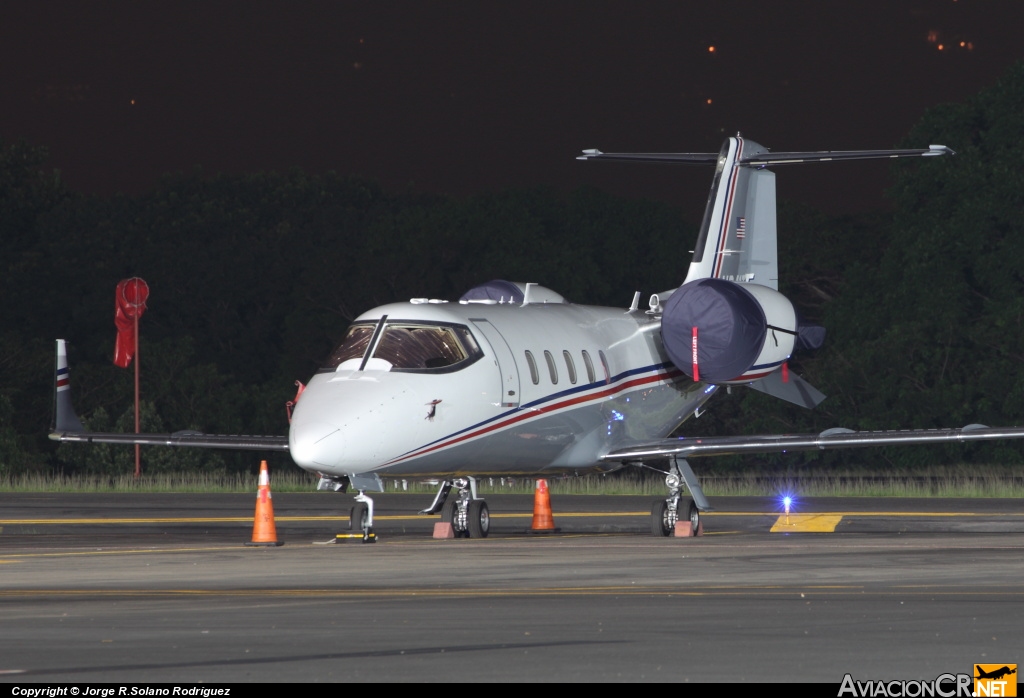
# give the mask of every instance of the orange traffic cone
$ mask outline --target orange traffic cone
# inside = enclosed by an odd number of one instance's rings
[[[245,543],[249,546],[281,546],[284,542],[278,542],[274,517],[267,462],[264,459],[261,463],[259,479],[252,542]]]
[[[555,527],[553,519],[547,482],[544,478],[536,481],[534,504],[534,511],[530,533],[540,534],[557,532],[559,530]]]

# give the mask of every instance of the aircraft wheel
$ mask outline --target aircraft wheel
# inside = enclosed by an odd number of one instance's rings
[[[457,496],[449,496],[443,505],[441,511],[441,523],[454,523],[456,517],[457,507]]]
[[[651,530],[653,535],[661,537],[666,537],[672,535],[674,528],[669,521],[669,514],[668,505],[665,500],[657,500],[652,507],[651,522]]]
[[[351,511],[350,525],[351,531],[365,531],[367,527],[369,512],[366,502],[357,502],[353,507]]]
[[[449,496],[446,500],[441,511],[441,522],[452,524],[455,537],[460,538],[468,536],[468,531],[464,529],[460,529],[457,522],[458,514],[458,496]]]
[[[488,535],[490,519],[488,507],[485,500],[470,500],[468,512],[468,533],[471,538],[483,538]]]
[[[694,536],[698,535],[700,520],[700,512],[695,503],[691,500],[689,504],[688,517],[691,525],[692,533]]]

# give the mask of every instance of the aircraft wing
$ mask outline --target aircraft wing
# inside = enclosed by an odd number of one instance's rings
[[[958,429],[871,431],[856,431],[839,428],[830,429],[819,434],[736,436],[697,438],[688,437],[636,444],[614,450],[601,457],[605,461],[639,461],[676,456],[682,458],[753,453],[765,453],[883,446],[996,440],[1024,438],[1024,427],[991,428],[977,423]]]
[[[75,411],[71,401],[69,375],[65,340],[57,339],[56,343],[55,394],[54,420],[49,435],[50,439],[58,442],[131,444],[266,451],[289,451],[288,435],[231,435],[209,434],[188,430],[165,434],[151,433],[138,434],[90,432],[82,424]]]
[[[230,435],[208,434],[192,431],[187,431],[164,434],[154,433],[112,433],[82,431],[50,431],[49,439],[59,442],[129,444],[208,448],[239,450],[272,451],[288,451],[288,437],[284,435]]]

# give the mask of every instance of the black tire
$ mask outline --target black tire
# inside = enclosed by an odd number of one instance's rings
[[[488,536],[490,522],[489,513],[489,508],[484,500],[477,499],[470,501],[468,513],[468,533],[471,538],[484,538]]]
[[[660,537],[667,537],[673,534],[675,528],[669,525],[668,516],[668,503],[664,500],[658,500],[652,505],[651,524],[651,530],[653,535]]]
[[[691,500],[689,504],[688,513],[688,517],[691,525],[692,535],[696,536],[699,532],[700,520],[700,512],[695,503]]]
[[[367,504],[363,502],[357,502],[353,507],[351,511],[350,524],[351,531],[365,531],[367,528],[367,523],[369,515],[369,509]]]
[[[454,523],[457,510],[457,496],[451,496],[451,495],[446,498],[441,510],[441,523]]]

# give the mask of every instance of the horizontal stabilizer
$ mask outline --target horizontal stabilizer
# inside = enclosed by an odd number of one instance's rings
[[[902,149],[880,150],[794,152],[765,152],[739,159],[741,165],[757,167],[814,162],[841,161],[873,159],[889,159],[911,157],[930,157],[956,153],[944,145],[932,145],[925,149]]]
[[[904,430],[892,431],[855,431],[837,428],[828,430],[819,434],[739,436],[670,439],[640,444],[615,450],[602,457],[603,461],[640,461],[671,456],[698,457],[721,455],[734,455],[879,446],[933,444],[942,443],[962,443],[970,441],[987,441],[1024,438],[1024,427],[993,428],[980,425],[970,425],[961,429]]]
[[[609,161],[654,162],[682,164],[714,164],[719,157],[719,153],[604,153],[595,149],[583,150],[583,155],[577,157],[578,160],[586,160],[597,159]]]
[[[750,383],[748,387],[763,393],[812,410],[827,397],[806,381],[791,371],[785,381],[781,371],[777,370],[762,379]]]
[[[742,166],[761,167],[785,164],[873,159],[890,159],[910,157],[932,157],[956,153],[951,149],[942,145],[931,145],[924,149],[889,149],[842,151],[778,152],[765,151],[739,158],[737,163]],[[720,153],[605,153],[595,149],[583,150],[583,155],[576,157],[580,160],[630,161],[635,162],[689,164],[712,164],[719,160]]]

